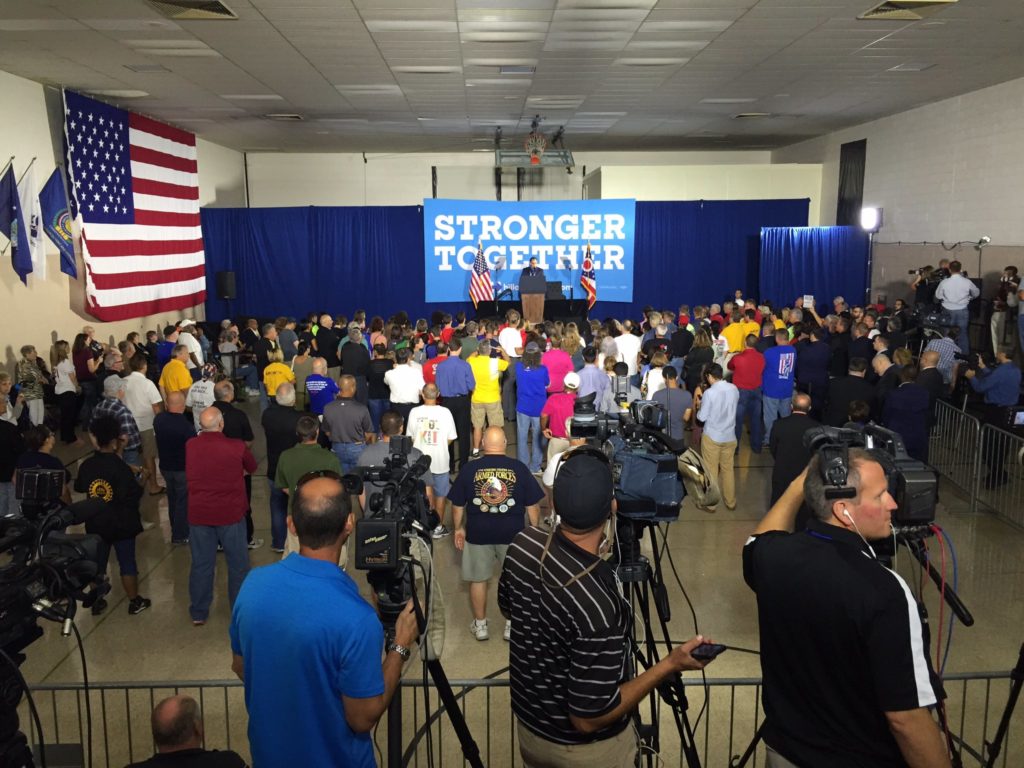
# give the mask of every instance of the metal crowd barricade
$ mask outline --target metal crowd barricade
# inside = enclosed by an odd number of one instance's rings
[[[986,423],[981,432],[979,459],[980,463],[974,499],[993,511],[1000,518],[1018,527],[1024,527],[1024,438]]]
[[[206,747],[234,750],[250,761],[243,688],[239,680],[98,683],[89,687],[92,719],[93,767],[118,768],[153,754],[149,715],[156,702],[172,694],[189,694],[199,702],[204,718]],[[724,768],[745,751],[762,719],[760,679],[708,679],[706,691],[699,679],[686,676],[689,713],[702,766],[706,768]],[[981,766],[984,741],[994,735],[1007,700],[1010,680],[1008,672],[949,674],[945,679],[947,721],[964,766]],[[517,768],[522,765],[519,756],[507,678],[451,681],[452,689],[488,768]],[[406,759],[399,764],[417,767],[429,765],[428,748],[436,767],[466,765],[446,714],[436,714],[439,700],[434,685],[408,678],[402,682],[403,710],[401,742]],[[83,745],[87,733],[85,695],[82,684],[42,684],[32,687],[47,744]],[[1024,741],[1019,737],[1024,723],[1024,703],[1015,712],[997,764],[1003,767],[1024,765]],[[660,766],[685,766],[669,709],[661,704]],[[373,736],[379,766],[393,764],[386,753],[387,725],[383,719]],[[22,727],[33,743],[37,743],[25,701],[19,708]],[[765,761],[762,744],[747,766],[763,768]]]
[[[928,461],[935,469],[967,495],[972,513],[977,510],[977,484],[981,451],[981,424],[979,420],[945,401],[939,400],[935,404],[935,418],[930,435]]]

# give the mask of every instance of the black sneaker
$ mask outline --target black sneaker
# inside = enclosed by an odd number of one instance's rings
[[[128,611],[130,615],[137,615],[151,606],[151,600],[150,600],[140,595],[130,601],[128,607]]]
[[[95,602],[91,608],[92,615],[100,615],[104,612],[108,605],[107,601],[101,597]]]

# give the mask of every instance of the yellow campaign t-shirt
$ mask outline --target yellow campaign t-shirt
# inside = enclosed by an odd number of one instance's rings
[[[776,330],[783,329],[786,327],[784,322],[781,319],[777,318],[773,322],[774,326]]]
[[[468,362],[471,367],[475,381],[475,385],[471,402],[476,403],[492,403],[500,401],[500,373],[508,369],[508,362],[501,358],[492,358],[488,356],[475,355],[469,358]]]
[[[295,377],[294,372],[286,365],[282,363],[276,362],[268,365],[264,370],[264,383],[269,397],[275,396],[278,387],[281,383],[288,382],[295,383]]]
[[[192,386],[193,380],[189,370],[183,362],[176,359],[171,359],[164,367],[159,380],[159,386],[167,392],[180,391],[186,391]]]
[[[734,353],[742,351],[744,347],[744,339],[747,334],[745,324],[741,323],[731,323],[721,330],[721,336],[725,338],[728,344],[728,351]]]

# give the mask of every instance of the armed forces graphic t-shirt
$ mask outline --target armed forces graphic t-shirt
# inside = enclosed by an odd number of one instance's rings
[[[469,463],[459,472],[448,497],[452,504],[466,509],[466,540],[473,544],[510,544],[516,534],[524,528],[526,508],[539,503],[544,496],[542,489],[527,467],[519,461],[505,456],[486,455]]]

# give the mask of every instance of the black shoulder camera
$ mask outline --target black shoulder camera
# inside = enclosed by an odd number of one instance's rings
[[[827,484],[826,498],[851,498],[856,492],[846,487],[849,465],[847,456],[849,447],[868,449],[883,468],[889,484],[889,491],[898,506],[892,517],[893,527],[915,528],[926,527],[934,522],[938,488],[938,475],[931,467],[910,457],[907,453],[902,438],[898,433],[873,424],[868,424],[862,429],[848,429],[822,426],[808,431],[803,436],[804,447],[818,453],[822,473]]]

